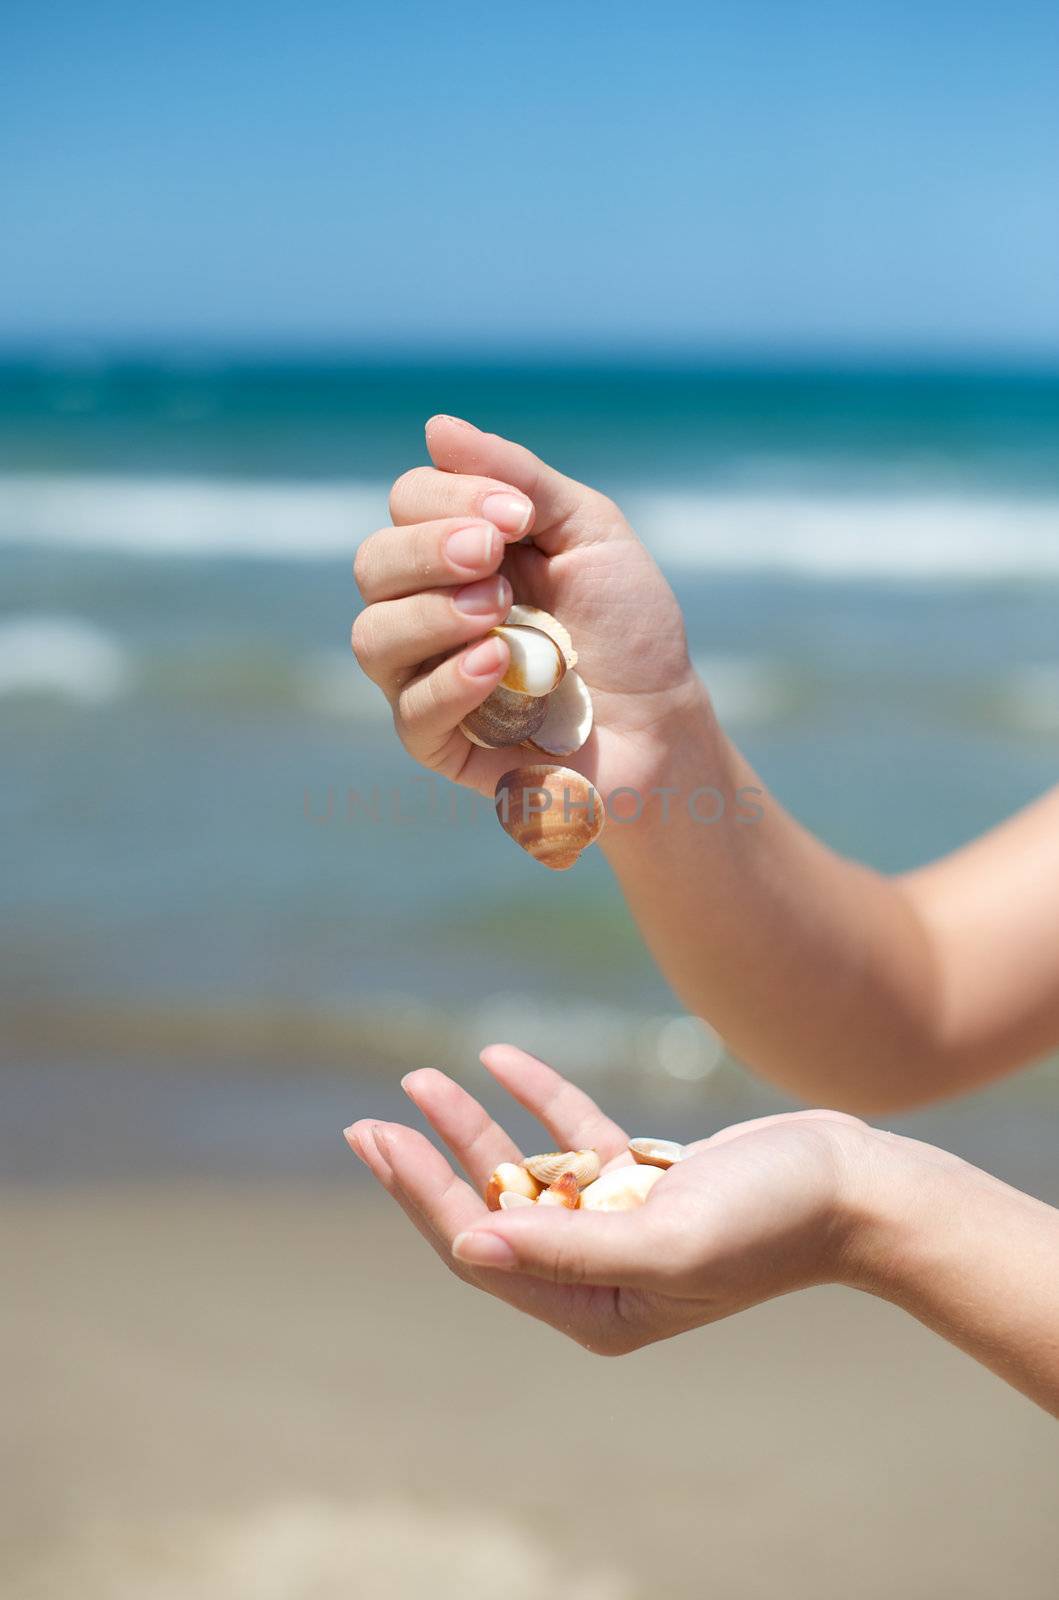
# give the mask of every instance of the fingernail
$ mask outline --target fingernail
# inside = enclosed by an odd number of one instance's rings
[[[453,603],[457,610],[465,615],[476,616],[490,615],[507,609],[511,603],[511,588],[506,578],[499,575],[462,588],[453,596]]]
[[[459,1233],[454,1240],[452,1248],[455,1258],[469,1264],[498,1268],[513,1268],[516,1263],[516,1256],[510,1245],[495,1233],[483,1230],[477,1231],[472,1230]]]
[[[491,563],[497,554],[498,532],[492,525],[481,523],[454,530],[446,539],[446,554],[453,565],[469,571],[474,571]]]
[[[502,664],[504,656],[504,647],[497,638],[487,638],[466,653],[462,659],[462,670],[468,677],[489,677],[495,674]]]
[[[491,493],[484,500],[481,508],[482,514],[502,532],[511,535],[521,535],[527,530],[533,514],[532,503],[523,496],[515,493],[505,491]]]
[[[343,1130],[343,1135],[347,1143],[354,1154],[363,1161],[365,1158],[359,1139],[355,1131],[355,1125],[351,1125]]]
[[[409,1080],[412,1074],[406,1074],[400,1081],[400,1088],[411,1098],[413,1098]]]

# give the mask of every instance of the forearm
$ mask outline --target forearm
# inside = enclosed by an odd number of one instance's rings
[[[876,1134],[883,1146],[870,1195],[855,1231],[848,1282],[897,1304],[1053,1413],[1059,1416],[1059,1212],[943,1152],[893,1135]]]
[[[915,910],[897,884],[837,856],[802,828],[769,793],[758,792],[759,819],[743,822],[748,808],[735,800],[739,791],[763,786],[717,725],[704,698],[674,725],[655,734],[657,754],[644,758],[643,813],[635,823],[611,819],[601,842],[657,963],[684,1003],[716,1027],[735,1053],[778,1085],[804,1099],[867,1113],[936,1096],[958,1086],[958,1065],[935,1059],[936,994],[931,945]],[[724,816],[704,822],[718,807],[707,786],[724,796]]]

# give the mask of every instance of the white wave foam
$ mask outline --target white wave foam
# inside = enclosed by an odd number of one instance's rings
[[[83,620],[70,616],[27,613],[8,617],[0,623],[0,696],[39,693],[54,695],[88,705],[106,704],[126,691],[133,677],[127,653],[105,633]]]
[[[635,525],[660,560],[672,566],[731,571],[773,569],[817,577],[975,580],[1037,576],[1059,577],[1059,499],[936,495],[675,495],[630,496],[626,507]]]
[[[731,572],[777,570],[817,577],[976,580],[1059,576],[1059,498],[918,493],[904,495],[713,492],[668,493],[634,488],[620,497],[635,526],[662,561],[676,569]],[[386,485],[364,481],[318,484],[287,481],[9,475],[0,477],[0,543],[79,548],[149,555],[230,555],[349,559],[361,537],[386,520]]]
[[[0,543],[72,547],[146,555],[322,557],[339,554],[350,559],[361,537],[386,520],[386,488],[366,483],[317,484],[255,480],[7,475],[0,477]]]

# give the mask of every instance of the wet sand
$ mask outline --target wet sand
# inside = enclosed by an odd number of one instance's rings
[[[620,1361],[600,1361],[452,1279],[398,1214],[359,1183],[184,1182],[9,1190],[2,1196],[13,1253],[0,1346],[6,1376],[0,1596],[16,1600],[340,1600],[502,1593],[509,1600],[565,1589],[566,1600],[637,1600],[663,1592],[672,1598],[909,1600],[1054,1600],[1059,1562],[1059,1431],[1048,1417],[889,1306],[839,1289],[802,1294]]]

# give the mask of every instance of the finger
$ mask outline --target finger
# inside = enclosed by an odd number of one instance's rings
[[[384,528],[366,538],[359,547],[354,564],[354,576],[361,595],[367,603],[399,598],[430,588],[464,584],[497,570],[506,545],[498,529],[488,521],[453,517],[397,528]]]
[[[387,693],[394,693],[410,672],[432,656],[439,655],[481,636],[506,617],[512,602],[511,585],[500,573],[462,588],[431,590],[405,598],[385,601],[366,607],[354,620],[351,643],[361,669]]]
[[[546,464],[523,446],[494,434],[485,433],[462,419],[440,415],[430,419],[426,426],[427,447],[434,463],[446,473],[483,475],[523,491],[534,504],[537,525],[542,528],[560,524],[584,509],[593,493]]]
[[[462,719],[482,703],[503,676],[509,660],[509,650],[500,638],[489,637],[411,680],[399,690],[395,707],[398,731],[409,753],[419,760],[426,760],[435,755],[450,737]]]
[[[552,1207],[529,1207],[520,1210],[490,1213],[453,1239],[454,1258],[468,1266],[528,1274],[556,1284],[600,1286],[660,1290],[672,1283],[675,1263],[672,1241],[680,1236],[656,1223],[649,1200],[635,1211],[608,1214]]]
[[[525,536],[533,526],[534,506],[527,496],[503,482],[486,477],[469,475],[459,476],[430,467],[422,466],[410,470],[395,481],[389,497],[389,508],[392,521],[401,526],[449,517],[482,518],[492,523],[509,541]]]
[[[522,1153],[508,1135],[473,1097],[446,1075],[433,1069],[423,1069],[408,1074],[402,1081],[402,1087],[452,1151],[479,1192],[483,1190],[495,1168],[502,1162],[520,1162]]]
[[[453,1243],[461,1231],[473,1230],[480,1220],[491,1216],[481,1199],[452,1170],[445,1158],[423,1135],[398,1123],[367,1124],[378,1145],[377,1161],[384,1175],[380,1179],[445,1265],[516,1307],[563,1331],[583,1338],[586,1330],[594,1335],[600,1309],[590,1300],[543,1283],[536,1274],[510,1273],[501,1278],[487,1273],[482,1280],[469,1263],[460,1263],[453,1253]],[[361,1132],[366,1125],[360,1122],[347,1132],[361,1136],[360,1143],[368,1144]]]
[[[480,1052],[480,1059],[490,1073],[528,1110],[547,1128],[559,1149],[594,1148],[605,1162],[626,1148],[629,1139],[622,1128],[605,1115],[590,1097],[544,1063],[517,1047],[507,1044],[493,1044]]]

